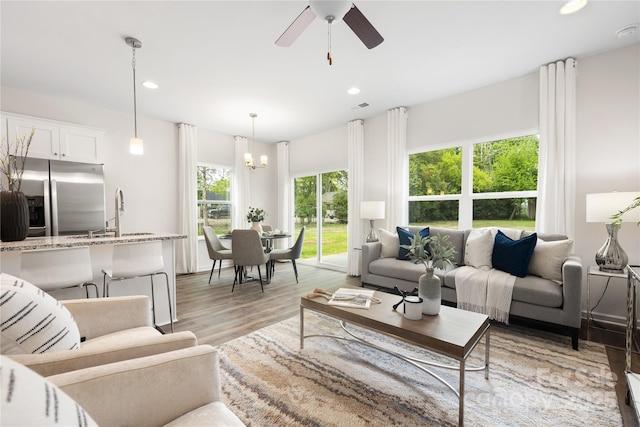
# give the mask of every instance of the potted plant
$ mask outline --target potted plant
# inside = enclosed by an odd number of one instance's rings
[[[249,210],[246,216],[248,222],[252,222],[252,228],[259,232],[258,233],[262,234],[262,227],[260,223],[264,220],[266,213],[263,209],[257,208],[249,207]]]
[[[35,132],[33,128],[29,136],[16,137],[15,144],[11,145],[7,140],[2,139],[0,146],[0,187],[0,215],[2,219],[0,227],[0,239],[5,242],[24,240],[27,236],[29,227],[29,214],[27,200],[21,190],[22,178],[28,153]]]
[[[456,252],[453,245],[449,240],[449,236],[440,237],[439,235],[423,237],[416,233],[412,239],[410,236],[410,244],[400,246],[408,250],[407,257],[414,263],[422,263],[426,271],[419,279],[419,295],[423,300],[423,313],[429,315],[436,315],[439,313],[441,304],[441,282],[439,277],[433,273],[435,269],[445,270],[448,266],[454,265],[452,261]]]

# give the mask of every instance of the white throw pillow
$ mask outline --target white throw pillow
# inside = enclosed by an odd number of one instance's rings
[[[465,247],[465,253],[464,257],[465,261],[465,265],[483,269],[492,269],[492,256],[494,240],[493,234],[491,228],[480,228],[478,229],[473,229],[468,236]]]
[[[98,425],[84,409],[70,397],[55,385],[33,371],[5,356],[0,356],[0,376],[2,384],[1,393],[2,397],[0,421],[0,425],[7,426],[94,426]]]
[[[538,239],[531,259],[528,268],[528,274],[535,275],[550,280],[554,281],[560,284],[562,283],[562,266],[571,253],[573,243],[572,239],[553,241],[546,241]]]
[[[378,229],[379,240],[381,244],[381,249],[380,258],[393,258],[397,257],[399,250],[399,238],[397,233],[393,233],[384,229]]]
[[[523,234],[523,230],[521,229],[504,228],[494,227],[489,227],[490,231],[491,229],[492,237],[495,239],[496,236],[498,231],[500,231],[506,236],[513,240],[517,240],[521,239]]]
[[[57,300],[32,284],[16,277],[0,272],[0,315],[2,327],[2,338],[13,341],[26,353],[41,353],[77,349],[80,345],[80,334],[76,323],[68,309],[61,304]]]

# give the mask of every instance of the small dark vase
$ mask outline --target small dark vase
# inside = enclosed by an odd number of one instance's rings
[[[13,191],[2,191],[0,194],[0,238],[3,242],[20,241],[25,240],[28,234],[29,226],[29,213],[27,199],[25,195],[21,192]]]

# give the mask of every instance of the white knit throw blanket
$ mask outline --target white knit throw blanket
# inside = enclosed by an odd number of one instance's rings
[[[479,269],[468,266],[462,266],[456,274],[456,285],[457,307],[461,309],[487,314],[491,320],[492,319],[508,324],[509,312],[516,277],[496,269]]]

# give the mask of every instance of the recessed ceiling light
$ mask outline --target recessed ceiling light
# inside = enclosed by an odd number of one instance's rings
[[[581,9],[587,4],[587,0],[569,0],[560,10],[560,14],[566,15],[567,14],[571,14],[576,12]]]
[[[355,95],[359,93],[360,93],[360,89],[356,87],[351,87],[353,88],[348,89],[347,93],[351,95]]]
[[[638,30],[638,24],[634,24],[623,27],[617,31],[616,32],[616,36],[621,39],[625,38],[637,32]]]
[[[156,83],[149,81],[143,81],[142,84],[145,88],[152,89],[156,89],[159,87]]]

